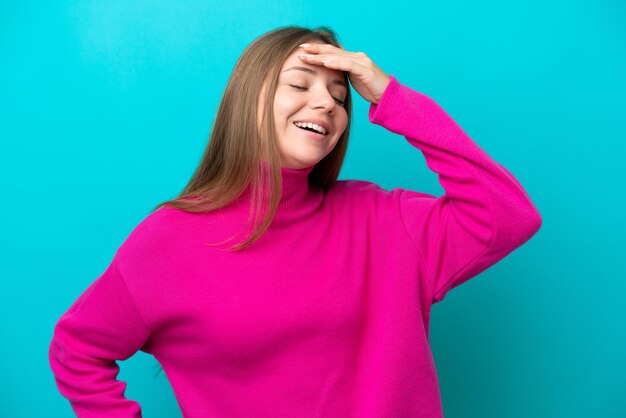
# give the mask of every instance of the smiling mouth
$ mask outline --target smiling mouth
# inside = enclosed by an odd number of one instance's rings
[[[326,134],[323,134],[319,132],[312,128],[304,127],[297,126],[294,121],[293,125],[298,128],[302,130],[309,131],[317,134],[323,137],[327,136],[328,135],[328,131]]]

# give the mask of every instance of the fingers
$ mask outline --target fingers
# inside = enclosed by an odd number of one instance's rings
[[[337,63],[341,61],[346,61],[335,54],[296,54],[303,61],[312,64],[320,65],[324,66],[330,63]]]
[[[349,73],[350,75],[362,80],[370,80],[373,76],[372,63],[368,56],[362,52],[350,52],[329,44],[318,44],[311,43],[298,45],[302,48],[303,52],[297,54],[301,61],[314,65],[324,66],[324,67]]]
[[[341,57],[331,54],[305,54],[301,53],[296,55],[302,60],[309,63],[320,63],[333,60],[338,61]]]
[[[337,54],[296,54],[304,62],[311,64],[324,66],[329,68],[347,72],[358,76],[366,73],[366,65],[354,57]]]
[[[341,51],[342,52],[348,52],[341,48],[335,47],[334,45],[323,43],[322,44],[318,43],[306,43],[298,45],[308,52],[337,52]]]
[[[333,56],[337,56],[349,57],[355,60],[359,60],[368,59],[367,55],[362,52],[350,52],[332,45],[328,44],[308,43],[298,45],[302,48],[303,52],[309,55],[323,56],[326,58]]]
[[[337,48],[336,46],[328,44],[301,44],[297,46],[300,46],[306,53],[313,54],[339,54],[352,57],[366,57],[365,53],[361,52],[353,52],[347,51],[342,48]]]
[[[303,52],[296,55],[303,61],[311,63],[319,63],[320,66],[324,62],[329,62],[341,60],[343,58],[348,58],[354,60],[362,59],[367,56],[364,53],[360,52],[353,53],[329,44],[307,43],[298,45],[302,48]]]
[[[318,54],[340,54],[345,56],[360,57],[364,57],[367,55],[362,52],[354,52],[346,51],[345,49],[336,47],[330,44],[308,43],[298,45],[307,53]]]

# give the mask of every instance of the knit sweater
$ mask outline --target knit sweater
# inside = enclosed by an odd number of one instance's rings
[[[240,253],[205,245],[229,238],[247,224],[250,200],[245,193],[230,205],[212,212],[194,214],[164,206],[142,220],[122,243],[105,270],[57,321],[49,349],[49,360],[59,390],[79,417],[141,417],[140,404],[124,396],[126,383],[115,379],[119,371],[117,360],[126,360],[139,350],[154,355],[168,377],[184,418],[220,417],[353,417],[358,418],[443,417],[443,411],[436,370],[429,342],[430,306],[442,300],[448,291],[489,268],[531,238],[539,229],[543,220],[521,184],[508,170],[488,156],[433,99],[404,85],[392,76],[379,103],[369,106],[369,121],[402,136],[424,155],[428,167],[436,173],[446,193],[441,197],[401,188],[386,190],[369,181],[341,180],[326,192],[309,184],[308,176],[313,167],[302,169],[281,168],[283,190],[274,221],[260,239]]]

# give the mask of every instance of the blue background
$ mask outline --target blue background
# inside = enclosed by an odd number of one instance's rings
[[[626,7],[622,1],[449,1],[425,2],[249,1],[242,4],[211,1],[5,1],[0,2],[0,222],[2,293],[0,332],[0,415],[8,417],[73,416],[68,402],[58,392],[46,357],[56,320],[110,262],[118,246],[157,203],[172,197],[184,187],[204,150],[224,86],[238,56],[255,37],[283,25],[332,26],[346,50],[364,52],[388,74],[435,99],[483,149],[512,172],[523,184],[544,218],[542,229],[529,241],[495,266],[454,290],[432,308],[431,343],[439,375],[446,418],[479,417],[626,417],[626,328],[624,256],[624,157],[626,134]],[[353,90],[355,101],[350,150],[340,178],[370,179],[385,188],[402,187],[440,195],[444,192],[422,156],[401,137],[367,121],[368,104]],[[145,417],[181,417],[170,385],[153,357],[141,352],[121,363],[119,379],[128,382],[126,396],[141,403]]]

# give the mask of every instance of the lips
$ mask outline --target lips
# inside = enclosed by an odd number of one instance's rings
[[[330,125],[331,124],[323,120],[315,118],[305,118],[307,119],[303,119],[294,121],[295,124],[295,122],[304,123],[313,123],[323,127],[326,131],[327,136],[331,132]]]
[[[312,139],[316,141],[324,141],[328,135],[324,135],[320,133],[315,132],[315,131],[302,128],[299,127],[294,124],[293,126],[298,129],[305,135],[311,139]]]
[[[306,132],[308,132],[316,134],[324,137],[327,136],[327,133],[325,134],[320,133],[322,132],[317,132],[315,129],[306,127],[297,126],[295,121],[293,125],[297,128]]]

